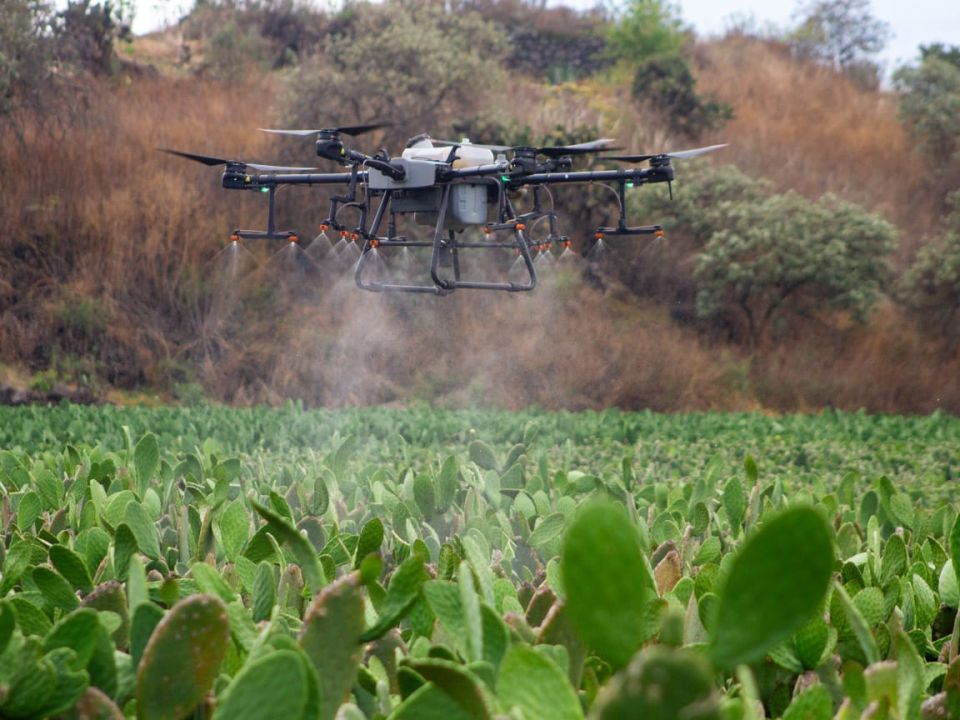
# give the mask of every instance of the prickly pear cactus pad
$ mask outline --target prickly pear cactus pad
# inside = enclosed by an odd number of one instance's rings
[[[947,417],[903,418],[825,413],[817,416],[687,415],[400,410],[309,411],[290,405],[273,409],[0,408],[0,718],[211,720],[501,720],[928,720],[960,717],[960,615],[958,491],[960,420]]]
[[[229,624],[226,609],[219,599],[203,595],[193,595],[178,602],[156,626],[143,652],[137,671],[137,715],[143,720],[174,720],[188,715],[204,698],[213,685],[227,650],[229,639]]]

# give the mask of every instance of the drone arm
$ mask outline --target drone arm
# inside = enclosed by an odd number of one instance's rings
[[[510,178],[509,184],[517,186],[591,182],[621,182],[637,184],[647,184],[672,181],[674,177],[673,167],[668,166],[645,169],[587,171],[564,173],[557,172],[547,173],[538,173]]]
[[[438,180],[443,181],[449,181],[466,178],[485,177],[497,176],[508,172],[510,168],[508,162],[502,162],[483,165],[460,169],[442,169],[438,176]]]
[[[353,177],[351,172],[343,173],[316,173],[259,175],[253,176],[258,184],[262,186],[281,185],[311,185],[340,184],[349,185]],[[361,172],[356,175],[357,182],[366,182],[366,172]]]

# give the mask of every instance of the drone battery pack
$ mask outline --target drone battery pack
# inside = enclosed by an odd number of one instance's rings
[[[391,164],[403,168],[405,172],[403,179],[397,180],[391,178],[375,168],[367,167],[367,182],[370,190],[401,190],[415,188],[428,188],[436,185],[436,171],[438,166],[436,162],[402,158],[391,159]]]

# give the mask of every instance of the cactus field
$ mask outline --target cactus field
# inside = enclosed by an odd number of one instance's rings
[[[281,408],[0,408],[0,483],[3,492],[0,592],[0,718],[284,719],[511,720],[760,720],[901,720],[960,717],[960,587],[954,567],[960,553],[957,481],[960,476],[960,420],[941,414],[915,418],[839,413],[775,417],[752,414],[567,413],[390,409],[309,411],[293,403]]]

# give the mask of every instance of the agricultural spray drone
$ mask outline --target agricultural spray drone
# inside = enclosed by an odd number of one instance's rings
[[[267,230],[233,230],[232,241],[260,239],[299,243],[296,232],[275,229],[275,196],[278,188],[288,185],[343,185],[343,194],[331,196],[329,211],[319,229],[340,232],[341,241],[356,243],[360,250],[354,273],[359,288],[377,292],[389,291],[446,295],[460,288],[517,292],[535,289],[537,273],[532,252],[550,252],[551,245],[570,250],[571,240],[558,233],[556,213],[542,205],[542,191],[555,184],[602,183],[614,190],[620,213],[616,226],[596,228],[594,236],[599,243],[605,236],[663,236],[661,225],[629,226],[626,217],[625,189],[632,186],[673,181],[672,159],[690,158],[724,147],[719,145],[672,153],[602,156],[606,160],[635,164],[649,162],[649,166],[615,170],[571,171],[576,157],[612,150],[609,139],[555,147],[514,147],[436,140],[424,134],[411,139],[399,157],[390,157],[385,149],[372,156],[345,146],[343,136],[353,137],[387,126],[387,122],[312,130],[264,130],[270,133],[303,138],[315,136],[317,156],[349,168],[346,172],[318,173],[314,168],[265,165],[169,150],[164,151],[210,166],[225,165],[221,185],[227,189],[256,191],[268,194]],[[366,271],[372,258],[379,258],[380,248],[431,248],[429,282],[391,282]],[[522,281],[492,281],[461,277],[461,255],[467,251],[515,250],[522,273]],[[414,223],[432,228],[432,238],[419,240],[398,233],[398,216],[413,216]],[[528,212],[517,213],[511,198],[527,187],[533,203]],[[544,240],[533,240],[529,230],[546,220],[548,231]],[[355,225],[338,221],[339,214],[350,207],[358,219]],[[470,240],[463,237],[466,228],[479,228],[483,234]]]

